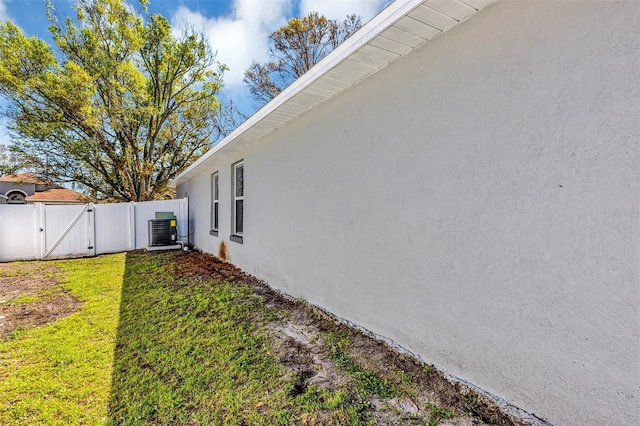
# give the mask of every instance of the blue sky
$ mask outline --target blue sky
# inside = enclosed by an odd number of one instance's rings
[[[392,0],[150,0],[150,12],[164,15],[169,19],[174,29],[178,33],[188,24],[206,37],[214,50],[218,52],[218,60],[231,68],[224,76],[225,86],[224,95],[233,100],[246,115],[254,112],[253,104],[242,81],[243,73],[253,59],[262,62],[267,61],[267,42],[269,34],[284,24],[291,17],[304,15],[311,11],[317,11],[330,18],[343,19],[347,14],[356,13],[366,22]],[[10,19],[28,34],[50,41],[45,8],[46,0],[0,0],[0,19]],[[71,0],[53,0],[56,7],[64,14],[74,16],[71,7],[75,2]],[[3,125],[0,122],[0,142],[6,142]]]

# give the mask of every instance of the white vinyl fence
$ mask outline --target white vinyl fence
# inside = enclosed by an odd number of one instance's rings
[[[55,205],[36,204],[30,205],[0,205],[0,262],[19,260],[87,256],[145,248],[148,244],[148,220],[155,219],[155,212],[172,212],[177,218],[177,228],[180,241],[187,243],[188,223],[188,198],[174,200],[124,203],[118,204]]]

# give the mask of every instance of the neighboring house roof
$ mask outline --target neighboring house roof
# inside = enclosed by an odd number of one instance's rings
[[[212,148],[172,181],[175,186],[190,179],[212,164],[216,159],[239,151],[313,108],[345,91],[350,87],[366,79],[408,53],[473,16],[496,0],[396,0],[384,9],[364,26],[257,112],[219,143]]]
[[[55,188],[40,192],[38,192],[25,198],[29,202],[77,202],[81,203],[88,202],[88,198],[82,194],[72,190],[64,188]]]
[[[23,183],[44,184],[48,183],[29,173],[22,173],[22,174],[2,176],[0,178],[0,182],[12,182]]]

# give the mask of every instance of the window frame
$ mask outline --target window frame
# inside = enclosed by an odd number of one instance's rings
[[[219,229],[219,212],[220,214],[219,205],[219,172],[217,171],[211,174],[211,206],[210,229],[210,234],[217,236]]]
[[[6,204],[17,205],[22,205],[27,204],[27,200],[25,199],[29,196],[22,190],[11,189],[5,194],[6,198]]]
[[[244,160],[240,160],[232,165],[232,227],[231,225],[232,233],[229,240],[241,243],[243,242],[244,226]],[[238,228],[238,211],[237,204],[239,200],[242,205],[242,214],[240,226]],[[241,184],[242,186],[238,192],[238,169],[242,167],[242,177]],[[240,195],[238,195],[239,191]]]

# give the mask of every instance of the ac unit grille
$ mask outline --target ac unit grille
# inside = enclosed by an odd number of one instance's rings
[[[175,225],[175,219],[156,219],[148,221],[149,241],[149,246],[163,246],[176,244],[177,238],[177,231]]]

